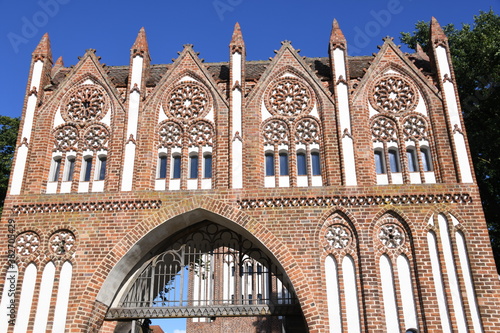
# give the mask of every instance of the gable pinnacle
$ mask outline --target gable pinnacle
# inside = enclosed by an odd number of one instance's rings
[[[431,17],[430,30],[430,36],[431,42],[437,46],[438,45],[446,45],[448,40],[442,28],[435,17]]]
[[[145,29],[143,26],[139,31],[139,32],[135,41],[131,49],[132,56],[134,56],[138,55],[142,56],[146,53],[147,54],[149,54],[149,50]]]
[[[334,18],[332,25],[332,29],[330,37],[330,46],[334,49],[339,48],[346,49],[346,40],[344,35],[342,31],[339,26],[338,21]]]
[[[240,26],[238,22],[237,21],[234,27],[232,38],[230,44],[231,53],[237,52],[242,53],[242,51],[245,47],[245,45],[242,34]]]
[[[48,58],[52,63],[52,54],[50,40],[48,33],[45,33],[42,37],[39,43],[32,54],[32,57],[33,55],[35,61],[38,60],[43,60],[44,58]]]

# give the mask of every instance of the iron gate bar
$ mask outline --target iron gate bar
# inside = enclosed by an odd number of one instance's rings
[[[301,309],[299,304],[277,304],[275,305],[265,304],[259,305],[229,305],[207,306],[160,307],[150,307],[126,308],[122,307],[118,308],[110,308],[105,318],[109,320],[152,318],[192,318],[215,317],[231,317],[276,316],[280,316],[301,315]]]

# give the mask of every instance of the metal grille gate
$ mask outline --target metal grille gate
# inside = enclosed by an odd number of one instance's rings
[[[289,283],[285,282],[284,275],[277,266],[250,241],[231,230],[210,222],[202,222],[187,234],[179,236],[168,248],[145,263],[132,277],[120,301],[108,311],[106,319],[164,318],[185,317],[256,316],[263,315],[296,315],[301,313],[300,307]]]

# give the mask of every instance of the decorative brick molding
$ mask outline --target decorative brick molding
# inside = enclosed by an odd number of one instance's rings
[[[242,209],[271,208],[276,207],[314,207],[337,206],[361,206],[384,205],[392,204],[393,205],[434,204],[455,203],[468,204],[472,203],[472,197],[467,193],[456,193],[452,194],[429,194],[403,195],[391,196],[387,195],[375,196],[331,196],[309,197],[293,197],[265,198],[245,199],[237,201],[238,207]]]
[[[14,205],[11,212],[14,214],[30,214],[51,213],[74,212],[97,211],[123,211],[132,210],[155,209],[161,208],[162,204],[162,200],[132,200],[128,201],[101,201],[95,202],[55,203],[33,204]]]

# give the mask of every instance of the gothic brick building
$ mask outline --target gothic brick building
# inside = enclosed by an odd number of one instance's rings
[[[388,37],[375,56],[348,57],[346,41],[335,20],[326,58],[305,58],[286,40],[270,61],[248,61],[240,27],[236,25],[229,47],[229,62],[204,63],[188,44],[172,64],[151,64],[145,32],[142,28],[130,51],[130,66],[104,66],[93,50],[88,50],[75,66],[65,67],[61,59],[53,62],[48,34],[44,36],[33,54],[11,180],[2,218],[1,271],[0,332],[146,332],[149,318],[186,317],[189,332],[495,332],[500,325],[500,290],[468,147],[447,40],[436,19],[432,20],[429,50],[405,55]]]

